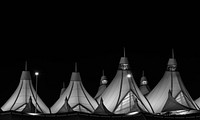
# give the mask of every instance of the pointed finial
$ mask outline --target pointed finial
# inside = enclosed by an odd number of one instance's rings
[[[174,49],[172,47],[172,58],[174,58]]]
[[[102,70],[102,74],[104,77],[104,70]]]
[[[27,61],[25,61],[25,71],[27,71]]]
[[[125,47],[123,48],[124,50],[124,58],[125,56]]]
[[[75,72],[77,72],[77,62],[75,62]]]
[[[144,71],[143,69],[142,76],[144,76]]]

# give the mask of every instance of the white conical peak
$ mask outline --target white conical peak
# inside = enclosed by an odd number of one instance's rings
[[[120,62],[120,64],[128,64],[128,60],[125,53],[125,47],[124,49],[123,53],[124,51],[124,55],[125,56],[121,57]]]
[[[174,54],[174,50],[172,48],[172,58],[169,59],[168,64],[169,65],[177,65],[176,58],[175,60]]]
[[[71,76],[71,81],[81,81],[81,78],[79,73],[77,72],[73,72]]]
[[[75,63],[75,72],[72,72],[71,79],[73,81],[81,81],[80,73],[78,72],[77,71],[77,63]]]
[[[22,71],[22,74],[20,80],[31,80],[31,76],[29,71]]]
[[[120,62],[120,64],[128,64],[129,63],[127,57],[121,57]]]
[[[31,76],[29,71],[27,71],[27,61],[25,61],[25,71],[22,71],[21,77],[20,80],[31,80]]]

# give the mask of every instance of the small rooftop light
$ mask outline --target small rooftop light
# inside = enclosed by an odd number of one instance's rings
[[[130,78],[131,78],[131,74],[127,74],[127,77]]]
[[[29,115],[34,115],[32,116],[41,115],[38,113],[26,113]]]
[[[102,84],[107,84],[107,80],[102,80]]]
[[[129,113],[126,115],[134,115],[140,113],[137,111]]]
[[[147,81],[142,81],[142,85],[147,85]]]
[[[38,76],[39,74],[39,72],[35,72],[35,75]]]

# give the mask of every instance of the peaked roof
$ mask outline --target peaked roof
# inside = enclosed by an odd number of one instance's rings
[[[147,95],[147,98],[152,106],[155,112],[156,113],[160,113],[165,105],[168,98],[168,91],[170,91],[172,92],[172,96],[176,101],[185,106],[188,108],[197,109],[197,107],[196,105],[190,96],[185,87],[181,79],[180,75],[178,71],[176,71],[177,64],[176,61],[173,55],[173,58],[170,58],[168,62],[168,66],[166,71],[165,72],[164,76],[162,78],[152,91]],[[178,107],[177,110],[179,109]]]
[[[74,112],[75,111],[90,113],[94,112],[94,111],[97,107],[98,106],[97,102],[93,99],[85,89],[83,85],[81,80],[80,73],[78,72],[73,72],[71,76],[71,78],[70,82],[68,86],[64,92],[56,102],[51,108],[51,112],[53,113],[57,113],[62,107],[66,102],[65,101],[66,97],[68,99],[68,103]],[[68,112],[67,110],[66,112]]]
[[[104,72],[100,80],[100,87],[99,85],[98,91],[94,98],[97,99],[100,97],[101,97],[102,93],[103,93],[107,86],[107,79],[105,75],[104,76]]]
[[[49,109],[48,108],[36,93],[36,92],[33,87],[30,72],[28,71],[23,71],[20,80],[20,82],[17,88],[13,94],[8,100],[2,107],[1,109],[4,111],[14,110],[15,111],[23,111],[23,110],[28,104],[30,97],[32,101],[32,103],[35,107],[36,105],[36,94],[37,96],[37,111],[41,112],[42,113],[50,113]]]
[[[146,99],[142,94],[135,82],[135,81],[129,67],[128,59],[125,57],[121,57],[119,65],[119,69],[117,71],[116,75],[112,81],[103,93],[102,95],[103,101],[104,99],[104,104],[108,110],[116,114],[125,114],[131,112],[132,108],[132,107],[134,104],[134,99],[137,99],[139,105],[144,111],[153,112],[150,106],[150,105]],[[97,100],[100,101],[100,99]]]
[[[145,76],[144,75],[144,71],[140,81],[140,90],[142,93],[142,94],[146,96],[150,91],[150,89],[148,85],[148,82]]]
[[[194,101],[196,102],[196,103],[199,107],[200,109],[200,97]]]

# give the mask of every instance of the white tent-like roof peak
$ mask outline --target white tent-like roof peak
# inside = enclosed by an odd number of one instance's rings
[[[33,87],[33,86],[30,73],[29,71],[22,71],[22,72],[19,84],[17,88],[13,94],[1,108],[4,111],[8,111],[10,110],[22,112],[21,111],[27,112],[27,110],[29,110],[33,108],[34,107],[30,108],[29,106],[26,106],[30,104],[29,103],[36,108],[38,112],[45,113],[50,113],[49,109],[40,98],[37,94],[37,93]],[[36,106],[36,102],[37,100],[37,105]],[[36,98],[37,95],[37,99]],[[31,102],[33,103],[30,103]]]
[[[169,59],[168,63],[169,67],[171,65],[177,65],[176,58],[175,60],[174,54],[174,50],[172,48],[172,58]]]
[[[71,81],[81,81],[80,73],[78,72],[73,72],[71,76]]]
[[[121,57],[120,62],[120,64],[128,64],[129,63],[127,57]]]
[[[25,61],[25,70],[23,71],[22,72],[20,80],[31,80],[31,76],[29,71],[27,69],[27,61]]]
[[[31,76],[29,71],[23,71],[21,76],[20,80],[31,80]]]
[[[75,62],[75,72],[72,72],[71,79],[69,80],[74,81],[81,81],[80,73],[78,72],[77,71],[77,62]]]
[[[124,46],[123,52],[124,56],[123,57],[122,56],[120,60],[120,64],[129,64],[128,60],[125,54],[125,48]]]

